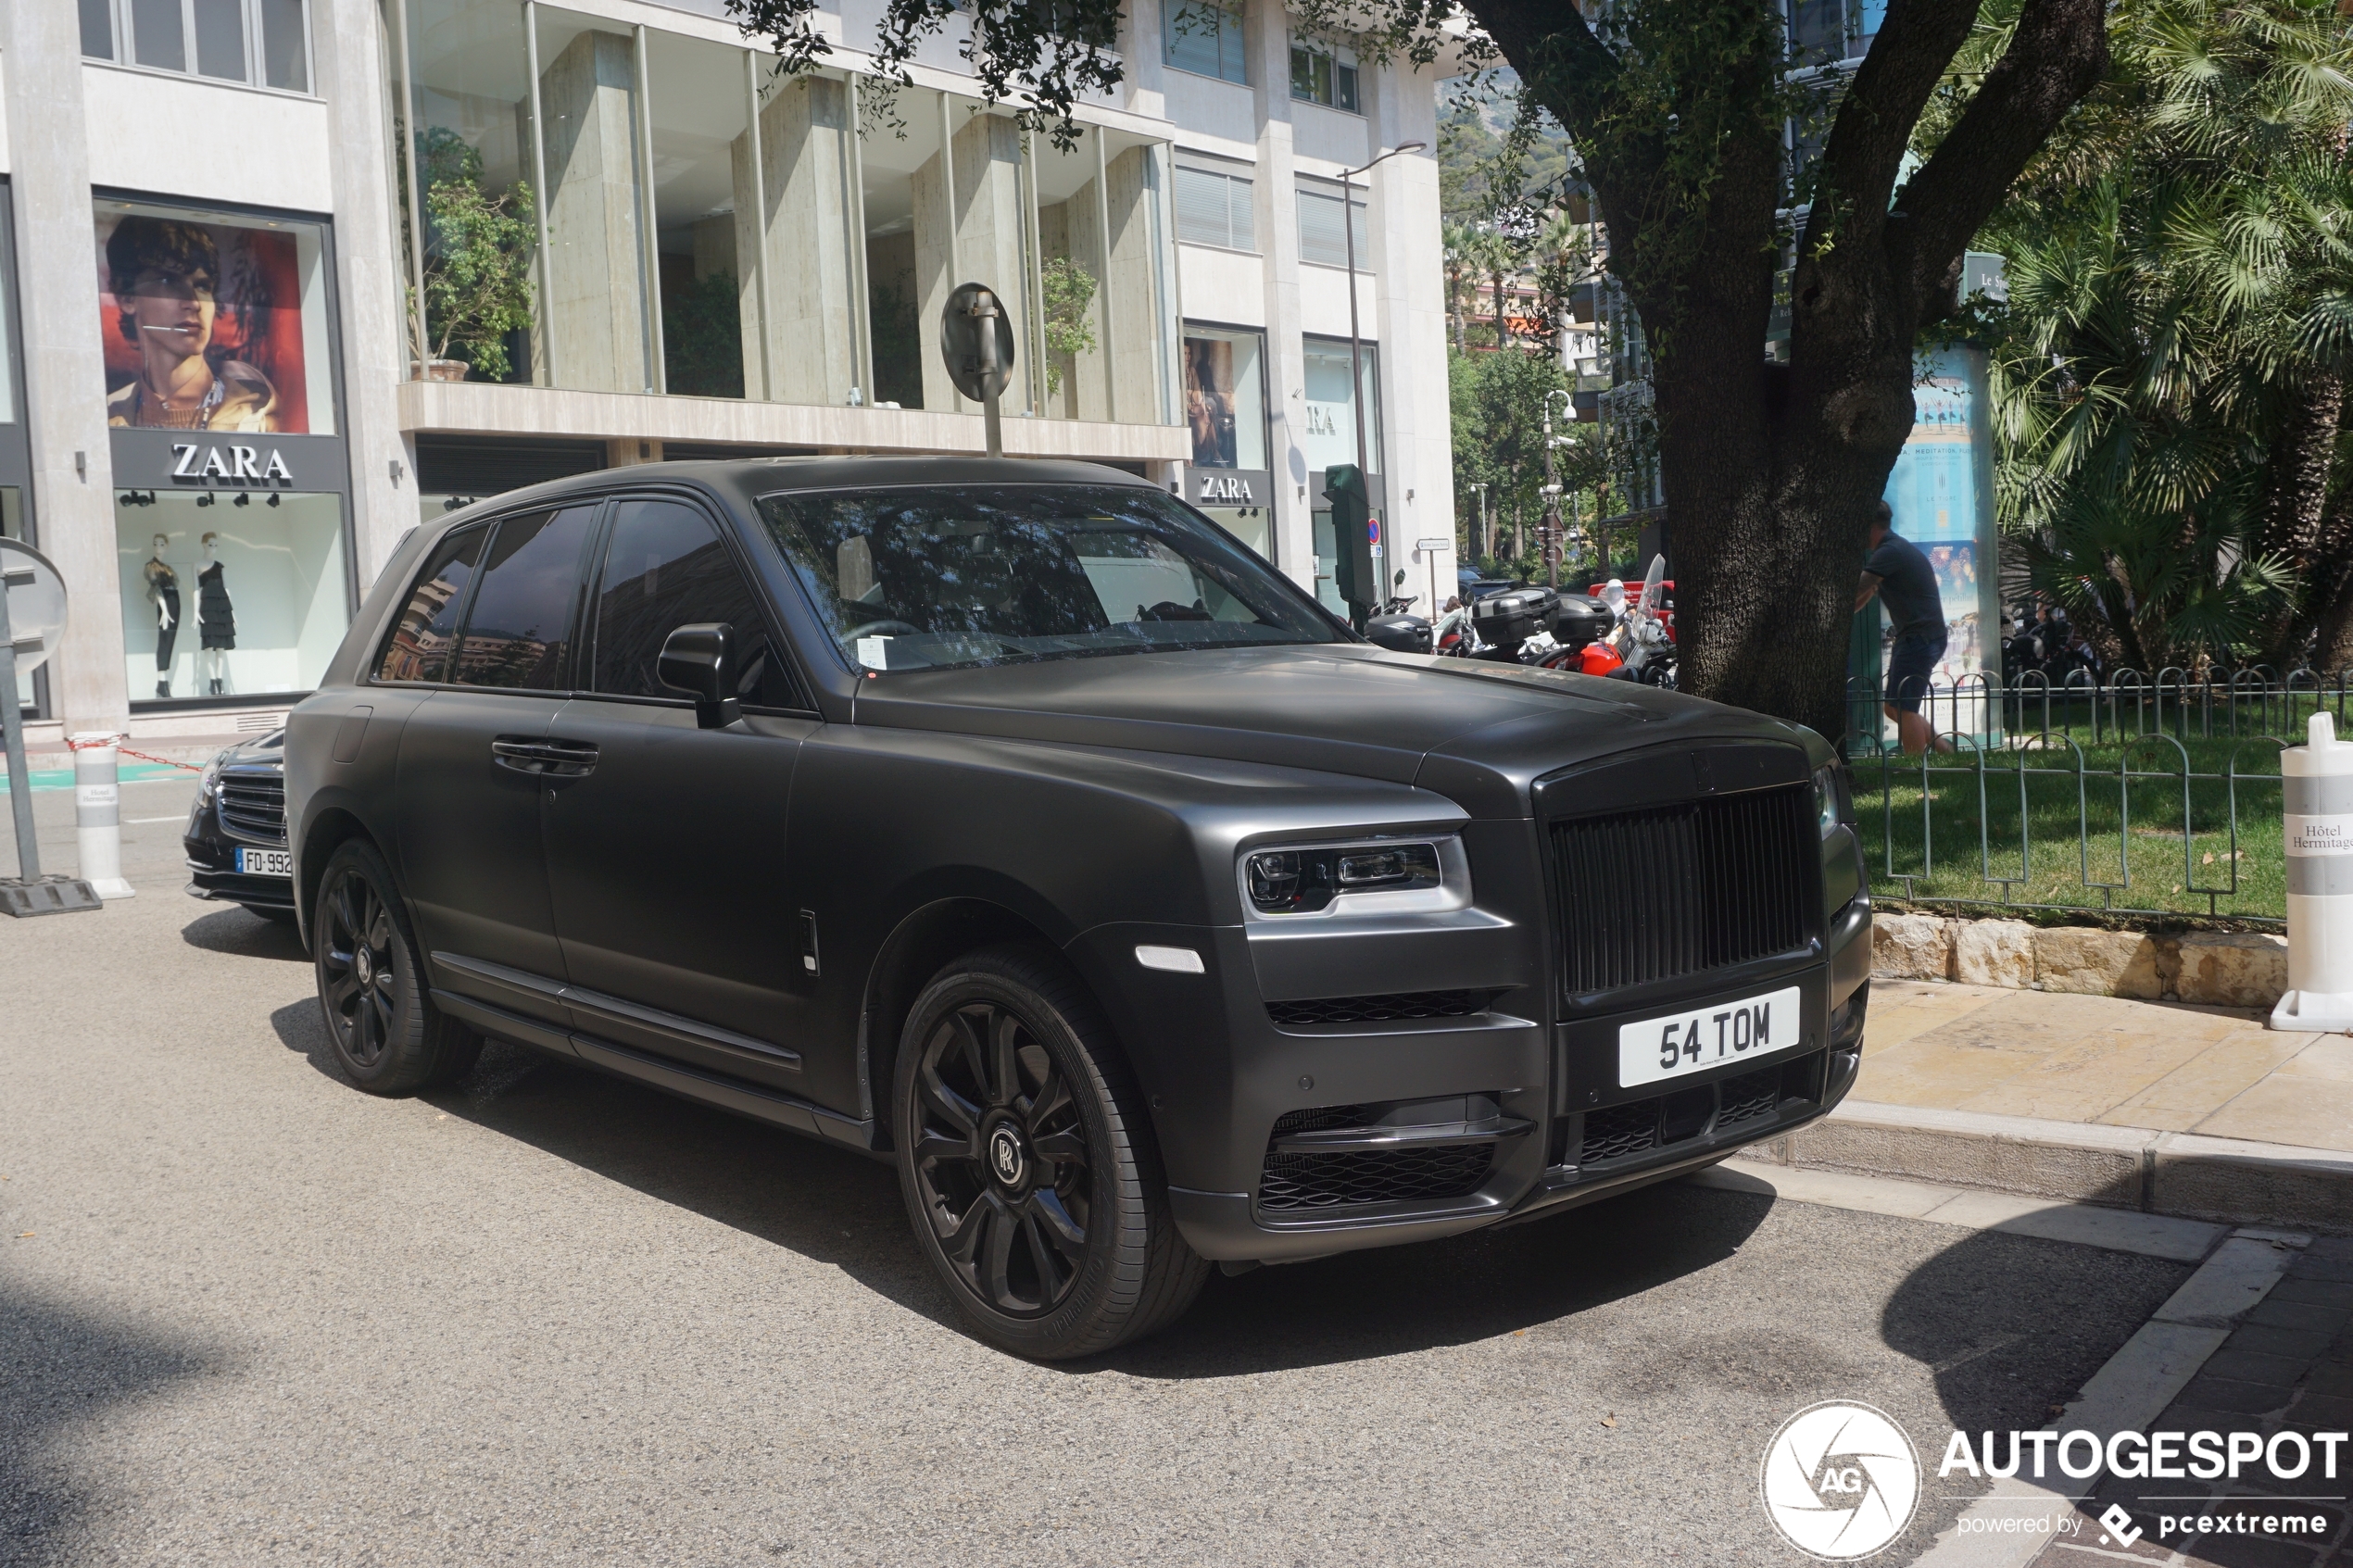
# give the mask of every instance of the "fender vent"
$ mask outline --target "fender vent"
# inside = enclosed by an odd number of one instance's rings
[[[1488,990],[1445,990],[1356,997],[1269,1002],[1266,1009],[1273,1022],[1281,1027],[1469,1016],[1483,1012],[1497,993]]]

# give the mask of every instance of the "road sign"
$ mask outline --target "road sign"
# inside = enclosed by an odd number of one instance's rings
[[[1441,551],[1451,547],[1453,541],[1447,538],[1421,538],[1416,541],[1416,548],[1425,552]]]

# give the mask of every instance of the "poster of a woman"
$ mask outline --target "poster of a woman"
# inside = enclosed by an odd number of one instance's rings
[[[266,433],[307,431],[296,250],[293,236],[265,230],[135,214],[100,220],[103,308],[107,320],[107,419],[112,426]]]
[[[1228,341],[1189,336],[1185,340],[1184,376],[1187,416],[1191,433],[1194,467],[1232,469],[1237,466],[1234,346]]]

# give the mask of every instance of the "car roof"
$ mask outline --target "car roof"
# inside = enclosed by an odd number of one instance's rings
[[[818,456],[724,459],[693,459],[620,466],[576,474],[485,497],[448,515],[451,524],[538,502],[557,502],[579,494],[642,484],[685,483],[715,490],[747,505],[769,494],[912,486],[969,486],[1013,484],[1118,485],[1161,490],[1154,482],[1108,465],[1076,460],[989,458],[981,457]]]

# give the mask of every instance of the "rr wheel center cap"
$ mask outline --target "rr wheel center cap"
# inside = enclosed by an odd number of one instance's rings
[[[373,965],[372,956],[369,948],[363,945],[358,947],[354,955],[354,965],[355,976],[359,984],[364,986],[371,984]]]
[[[1022,1186],[1028,1173],[1029,1158],[1026,1146],[1017,1129],[1011,1123],[1000,1123],[988,1135],[987,1142],[987,1158],[990,1173],[1001,1187],[1016,1191]]]

